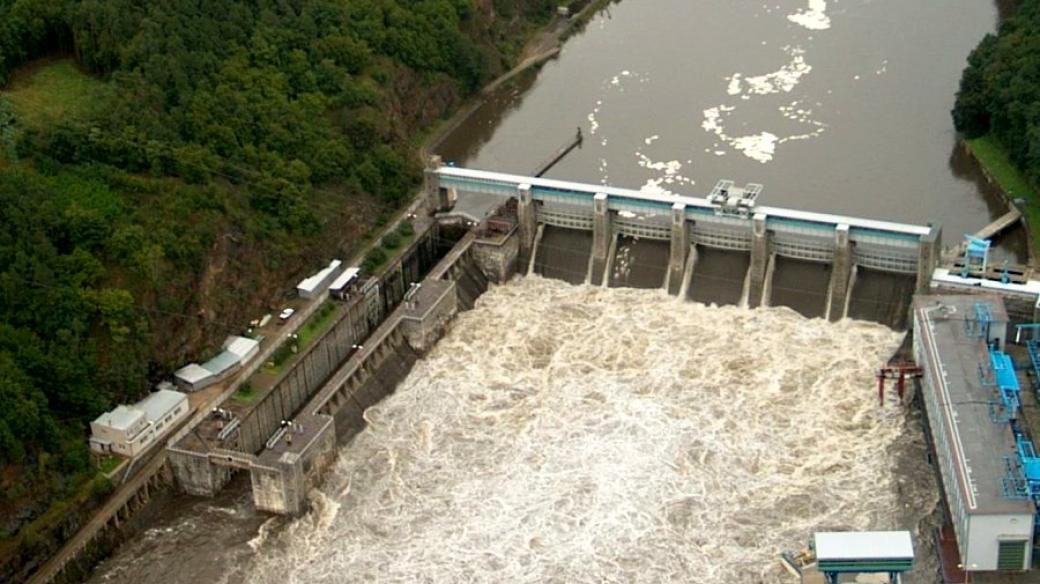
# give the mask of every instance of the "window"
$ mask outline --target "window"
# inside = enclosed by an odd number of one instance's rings
[[[1028,542],[1025,540],[1015,540],[1013,541],[1000,541],[999,544],[997,564],[997,569],[1004,571],[1019,571],[1025,569],[1025,561]]]

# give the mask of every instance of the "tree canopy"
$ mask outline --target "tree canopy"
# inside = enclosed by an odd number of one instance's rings
[[[376,217],[350,216],[350,209],[391,209],[402,201],[421,178],[414,148],[419,134],[516,58],[517,38],[552,12],[546,0],[15,0],[0,0],[0,87],[26,76],[21,68],[41,57],[68,57],[102,86],[75,115],[42,117],[31,100],[16,103],[0,94],[0,405],[0,468],[21,468],[0,474],[0,509],[30,492],[39,497],[57,496],[87,470],[86,423],[113,404],[139,398],[158,377],[227,330],[196,334],[189,330],[219,321],[218,308],[242,312],[270,304],[271,299],[251,297],[272,278],[288,278],[319,245],[342,238],[335,230],[372,224]],[[235,290],[213,301],[214,278]],[[17,525],[0,515],[0,534]]]
[[[955,107],[952,112],[956,128],[968,138],[974,138],[991,132],[1007,150],[1011,159],[1035,183],[1040,181],[1040,0],[1023,0],[1014,14],[1002,22],[997,35],[988,34],[971,54],[962,77]]]

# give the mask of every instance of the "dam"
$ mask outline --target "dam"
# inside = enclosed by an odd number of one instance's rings
[[[941,252],[941,226],[922,226],[757,205],[762,185],[737,186],[731,181],[721,180],[706,197],[680,196],[445,166],[427,170],[427,193],[434,208],[446,209],[452,202],[475,194],[516,200],[520,235],[520,261],[534,273],[574,283],[656,289],[701,302],[747,306],[788,306],[805,316],[837,320],[848,317],[872,320],[900,329],[905,328],[910,295],[927,289]]]
[[[537,275],[581,286],[648,290],[685,300],[747,308],[785,306],[806,317],[834,321],[847,317],[850,309],[891,328],[903,328],[912,292],[930,285],[939,246],[939,228],[757,206],[761,185],[738,186],[721,180],[706,198],[664,196],[623,189],[439,166],[427,170],[426,201],[431,214],[472,193],[498,195],[494,212],[447,247],[452,215],[421,223],[419,238],[401,260],[379,275],[368,276],[339,319],[253,404],[233,406],[180,432],[167,449],[174,477],[185,493],[216,496],[239,470],[249,472],[255,507],[268,512],[300,516],[308,508],[307,495],[333,461],[336,444],[366,429],[368,412],[394,391],[397,385],[448,329],[458,312],[473,310],[492,283],[506,284],[517,274]]]

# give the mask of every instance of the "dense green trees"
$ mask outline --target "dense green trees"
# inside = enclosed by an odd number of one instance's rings
[[[1012,160],[1033,182],[1040,182],[1040,0],[1023,0],[1016,13],[1003,22],[997,35],[988,35],[971,54],[962,77],[953,116],[956,128],[970,139],[991,132],[1003,144]]]
[[[391,209],[418,183],[415,136],[513,59],[518,33],[551,13],[548,0],[103,0],[0,0],[0,88],[31,59],[55,54],[73,56],[82,69],[107,83],[90,108],[77,108],[77,114],[36,124],[0,95],[0,471],[0,510],[32,488],[41,498],[60,493],[86,468],[85,423],[112,404],[136,398],[185,354],[157,356],[175,333],[189,349],[208,337],[190,332],[212,308],[214,272],[252,278],[242,288],[264,284],[265,270],[276,270],[329,236],[327,222],[349,198],[360,198]],[[249,266],[208,269],[230,256]],[[0,512],[0,531],[10,531],[12,523]],[[265,299],[247,299],[258,310]],[[352,223],[372,225],[367,216]]]

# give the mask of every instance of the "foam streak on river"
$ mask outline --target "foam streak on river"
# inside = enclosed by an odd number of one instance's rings
[[[787,309],[716,308],[676,301],[658,291],[592,288],[532,276],[492,289],[456,320],[450,332],[391,396],[366,413],[370,426],[343,448],[309,515],[286,524],[262,544],[245,580],[259,582],[788,582],[791,578],[778,567],[775,554],[805,542],[813,530],[911,528],[934,508],[936,496],[923,484],[905,484],[896,469],[899,446],[910,432],[900,407],[878,408],[872,370],[898,346],[901,335],[875,323],[808,320]]]

